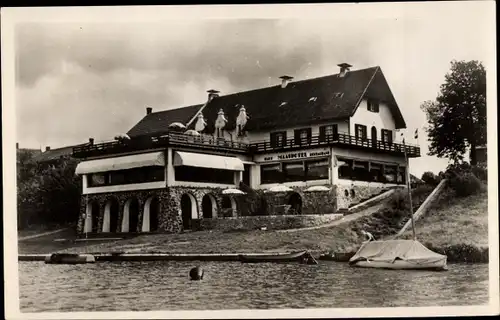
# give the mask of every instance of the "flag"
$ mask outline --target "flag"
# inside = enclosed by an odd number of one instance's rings
[[[415,136],[414,134],[415,139],[418,139],[418,127],[415,131]]]

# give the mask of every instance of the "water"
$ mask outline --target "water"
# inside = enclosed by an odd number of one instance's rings
[[[19,262],[21,312],[114,311],[202,310],[235,309],[300,308],[394,307],[399,306],[429,306],[478,305],[488,303],[488,264],[450,264],[448,272],[405,271],[353,268],[344,263],[326,262],[311,266],[298,264],[242,264],[238,262],[209,262],[199,263],[206,271],[204,281],[190,281],[187,276],[194,262],[103,262],[85,265],[47,265],[42,262]]]

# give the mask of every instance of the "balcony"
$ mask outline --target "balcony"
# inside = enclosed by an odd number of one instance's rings
[[[165,148],[170,146],[183,147],[189,147],[204,150],[213,150],[236,153],[241,153],[245,154],[249,152],[249,146],[243,143],[230,141],[222,138],[214,138],[210,136],[206,136],[202,135],[198,136],[189,135],[181,133],[169,133],[164,135],[151,137],[139,137],[128,140],[120,141],[113,141],[97,144],[89,144],[72,148],[74,158],[83,158],[124,153],[153,149]]]
[[[313,147],[340,146],[359,149],[363,149],[374,152],[389,153],[403,155],[405,149],[408,157],[420,157],[420,148],[416,145],[397,143],[388,143],[380,140],[374,141],[367,139],[362,139],[342,133],[327,135],[323,137],[313,136],[298,143],[292,138],[275,145],[268,141],[256,142],[249,145],[244,143],[203,135],[198,136],[188,135],[181,133],[169,133],[164,135],[151,137],[140,137],[122,141],[114,141],[97,144],[90,144],[79,146],[73,148],[73,156],[76,158],[83,158],[110,155],[171,147],[186,147],[201,150],[229,152],[235,154],[257,154],[261,153],[290,151]]]
[[[406,148],[406,153],[409,158],[420,157],[420,147],[416,145],[408,144],[403,145],[402,143],[396,142],[389,143],[384,141],[379,140],[363,139],[343,133],[326,135],[320,139],[319,135],[313,136],[309,139],[304,139],[300,141],[297,141],[293,138],[288,139],[280,143],[273,144],[269,141],[256,142],[251,144],[251,149],[253,153],[279,152],[296,150],[311,147],[341,146],[359,149],[364,149],[368,151],[403,155]]]

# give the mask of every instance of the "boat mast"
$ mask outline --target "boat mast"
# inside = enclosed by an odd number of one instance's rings
[[[416,240],[416,236],[415,227],[413,216],[413,209],[411,191],[409,164],[409,160],[408,160],[405,142],[404,138],[403,141],[403,145],[405,158],[406,166],[406,174],[407,188],[409,197],[410,209],[410,216],[412,228],[413,238],[413,240]]]

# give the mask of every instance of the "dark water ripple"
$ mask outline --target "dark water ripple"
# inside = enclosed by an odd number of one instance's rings
[[[353,268],[343,263],[323,262],[315,266],[295,264],[242,264],[238,262],[214,262],[200,263],[206,271],[205,280],[198,282],[188,280],[188,274],[193,262],[139,262],[99,263],[88,265],[48,265],[38,262],[19,262],[21,312],[112,311],[195,310],[293,308],[320,308],[430,306],[476,305],[488,303],[488,264],[451,264],[449,272],[399,271]]]

